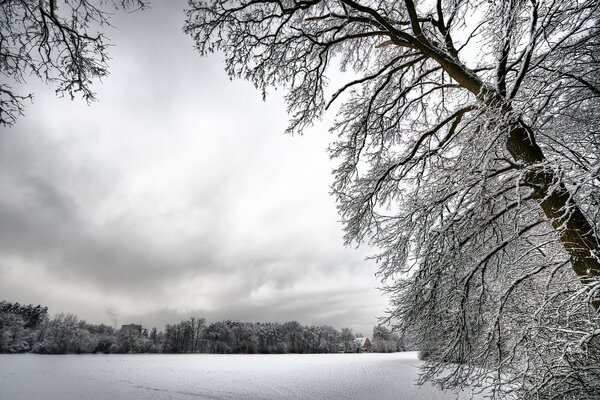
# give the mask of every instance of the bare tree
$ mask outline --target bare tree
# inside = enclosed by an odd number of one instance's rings
[[[420,347],[430,346],[425,377],[449,388],[470,384],[490,388],[493,397],[592,399],[600,396],[600,281],[600,247],[598,238],[600,186],[600,119],[599,2],[595,0],[538,1],[534,0],[479,1],[475,0],[400,1],[348,0],[284,0],[190,1],[185,30],[194,38],[200,54],[223,51],[228,75],[248,79],[265,94],[270,86],[284,87],[291,117],[289,132],[300,132],[316,120],[338,99],[342,102],[333,130],[338,139],[331,145],[331,155],[339,162],[333,187],[346,228],[347,242],[368,242],[379,248],[380,275],[393,297],[390,317],[396,320],[401,331],[410,328]],[[327,73],[337,64],[356,75],[326,99]]]
[[[24,101],[32,98],[33,94],[19,92],[13,85],[24,86],[30,76],[35,76],[47,83],[56,84],[56,93],[62,96],[69,95],[72,99],[77,94],[87,101],[94,101],[94,93],[91,88],[93,81],[107,75],[107,54],[108,40],[97,31],[108,24],[112,9],[136,10],[144,8],[147,2],[143,0],[115,0],[91,2],[86,0],[1,0],[0,5],[0,76],[14,85],[4,82],[0,83],[0,125],[11,126],[24,111]]]
[[[349,352],[355,338],[354,334],[350,328],[342,328],[341,332],[340,337],[344,352]]]

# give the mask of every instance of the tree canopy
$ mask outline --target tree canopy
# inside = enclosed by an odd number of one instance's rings
[[[401,331],[416,331],[419,343],[429,354],[425,377],[449,388],[469,384],[490,389],[493,397],[592,399],[600,394],[599,256],[600,143],[598,134],[600,85],[598,1],[573,0],[563,1],[510,0],[504,1],[449,0],[425,1],[284,0],[190,1],[185,28],[201,53],[223,52],[228,75],[250,80],[264,95],[270,87],[285,87],[290,116],[289,132],[300,132],[320,117],[337,99],[342,103],[331,131],[337,135],[330,154],[338,162],[333,189],[338,200],[348,243],[368,242],[378,248],[379,273],[393,298],[389,316]],[[327,74],[337,65],[356,76],[326,98]]]

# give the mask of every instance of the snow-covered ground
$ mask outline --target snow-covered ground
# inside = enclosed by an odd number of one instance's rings
[[[456,399],[454,393],[443,393],[430,386],[417,387],[414,383],[418,373],[416,352],[390,354],[243,355],[64,355],[60,356],[24,355],[0,355],[0,399],[7,400],[144,399],[209,399],[213,400],[236,399],[253,399],[276,400],[284,399],[345,400],[395,400],[412,399],[435,400]],[[461,398],[470,398],[466,392]]]

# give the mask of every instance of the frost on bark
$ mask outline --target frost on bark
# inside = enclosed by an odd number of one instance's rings
[[[600,396],[599,252],[598,231],[600,220],[600,127],[599,1],[465,1],[285,0],[191,1],[185,27],[202,55],[218,50],[225,55],[227,74],[252,81],[265,95],[269,86],[286,88],[291,132],[301,132],[337,100],[341,104],[332,131],[338,137],[331,146],[331,156],[338,161],[333,186],[349,243],[369,242],[378,249],[379,273],[392,297],[389,316],[401,331],[410,331],[429,355],[424,377],[446,387],[488,388],[493,397],[592,399]],[[327,73],[339,65],[349,80],[341,88],[327,89]]]

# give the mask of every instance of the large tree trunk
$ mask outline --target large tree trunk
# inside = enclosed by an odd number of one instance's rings
[[[533,167],[526,175],[522,183],[533,188],[536,200],[559,234],[561,242],[569,255],[572,268],[584,285],[600,284],[600,241],[591,225],[560,178],[550,169],[543,166],[546,159],[541,148],[537,145],[533,131],[521,120],[514,120],[508,125],[509,135],[505,146],[514,160]],[[492,109],[511,118],[512,110],[504,97],[493,88],[487,85],[458,60],[448,56],[430,44],[421,48],[424,54],[436,60],[453,79]],[[592,305],[596,310],[600,310],[600,288],[592,298]],[[534,166],[542,163],[538,169]]]
[[[521,121],[516,121],[509,127],[510,131],[506,145],[507,149],[514,159],[527,165],[533,166],[531,171],[527,172],[522,183],[529,186],[534,190],[535,198],[553,226],[558,231],[562,243],[569,256],[573,270],[584,284],[590,284],[599,283],[600,271],[600,244],[593,228],[559,177],[550,169],[544,167],[542,163],[546,160],[541,148],[537,145],[532,130]],[[600,310],[600,292],[592,298],[592,304],[596,310]],[[539,168],[534,164],[542,164]]]

